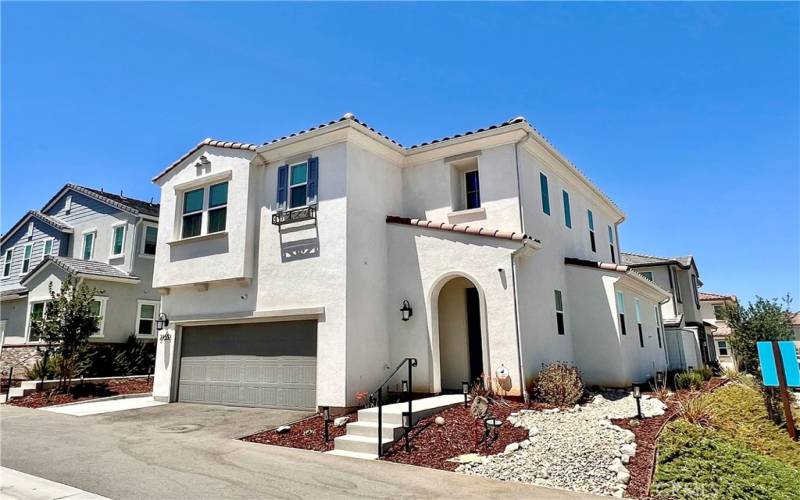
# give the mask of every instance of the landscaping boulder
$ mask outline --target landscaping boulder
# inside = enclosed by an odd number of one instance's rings
[[[337,417],[333,422],[335,427],[341,427],[346,425],[349,421],[350,417],[348,416]]]
[[[288,433],[291,428],[291,426],[287,425],[283,425],[276,428],[275,431],[280,434]]]

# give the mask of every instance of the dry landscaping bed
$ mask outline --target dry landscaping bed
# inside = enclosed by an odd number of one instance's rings
[[[38,391],[19,398],[11,399],[8,404],[30,408],[38,408],[119,395],[145,393],[152,392],[153,380],[143,377],[139,378],[114,379],[98,383],[86,383],[82,386],[78,383],[71,388],[69,392],[58,392],[54,390]]]
[[[264,431],[241,439],[245,441],[264,444],[289,447],[322,452],[333,450],[334,445],[334,438],[346,434],[346,426],[335,427],[332,421],[329,425],[329,439],[327,444],[324,440],[324,421],[321,415],[316,415],[290,424],[290,428],[287,432],[279,433],[274,429]],[[349,418],[348,422],[357,422],[357,412],[345,415]]]

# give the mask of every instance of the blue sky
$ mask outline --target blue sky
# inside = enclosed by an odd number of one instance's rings
[[[750,301],[756,294],[773,298],[791,292],[800,308],[800,184],[799,11],[797,3],[377,4],[2,3],[2,133],[1,226],[5,231],[29,208],[38,208],[65,183],[74,182],[147,199],[159,194],[148,179],[206,136],[259,143],[351,112],[402,143],[410,144],[524,115],[625,210],[629,217],[621,228],[622,249],[662,255],[694,254],[707,291],[731,293]]]

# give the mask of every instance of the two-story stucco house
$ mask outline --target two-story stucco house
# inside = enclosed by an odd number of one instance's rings
[[[100,330],[90,341],[113,343],[124,342],[131,333],[145,339],[155,339],[155,322],[160,309],[160,295],[151,288],[157,234],[158,204],[151,203],[68,183],[42,209],[29,211],[0,240],[2,263],[0,287],[0,327],[2,331],[2,356],[4,365],[13,365],[22,360],[33,361],[39,341],[31,335],[30,318],[46,314],[50,283],[56,292],[67,275],[72,274],[98,290],[94,307],[100,319]]]
[[[700,292],[699,297],[701,305],[701,313],[704,323],[714,324],[716,328],[713,332],[714,346],[718,362],[720,366],[734,369],[738,367],[738,363],[730,342],[729,337],[731,333],[731,329],[724,316],[724,312],[726,305],[734,305],[738,302],[735,295],[724,295],[707,292]]]
[[[716,359],[716,352],[714,348],[713,333],[717,328],[714,322],[704,320],[701,305],[699,288],[702,284],[695,260],[692,256],[670,257],[659,257],[636,253],[622,252],[622,262],[632,268],[660,287],[669,291],[669,298],[661,306],[661,312],[666,333],[670,370],[685,370],[705,366],[708,362]]]
[[[406,148],[347,113],[343,118],[260,145],[205,139],[153,179],[161,188],[161,209],[153,286],[162,293],[162,309],[170,321],[158,341],[154,395],[159,400],[292,408],[355,406],[357,391],[372,391],[406,356],[418,359],[412,383],[414,393],[437,393],[454,390],[484,374],[508,373],[507,393],[519,396],[544,364],[560,360],[578,365],[587,383],[621,387],[642,382],[667,368],[660,304],[669,298],[668,292],[621,263],[617,226],[626,218],[619,208],[522,118]]]

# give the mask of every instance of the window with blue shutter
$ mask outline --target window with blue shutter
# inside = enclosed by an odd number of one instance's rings
[[[550,215],[549,190],[548,184],[548,180],[546,175],[540,172],[540,183],[542,202],[542,209],[545,214]]]
[[[568,229],[572,227],[571,222],[571,215],[569,195],[568,191],[562,190],[563,200],[563,204],[565,221],[565,225]]]
[[[318,199],[318,158],[311,158],[307,161],[279,167],[278,172],[277,200],[278,210],[293,209],[316,204]]]
[[[277,208],[279,211],[287,208],[288,175],[289,165],[283,165],[278,168],[277,197],[276,195]]]
[[[308,162],[307,196],[307,205],[313,205],[317,204],[318,192],[318,158],[311,158]]]

